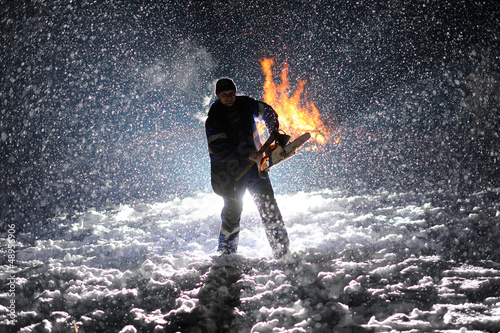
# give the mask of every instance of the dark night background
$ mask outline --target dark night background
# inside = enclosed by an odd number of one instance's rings
[[[306,90],[328,124],[340,124],[343,132],[340,146],[332,143],[320,152],[303,151],[290,163],[272,172],[277,192],[339,187],[359,192],[379,189],[423,191],[430,187],[452,187],[459,191],[482,190],[498,186],[499,151],[500,45],[500,5],[493,1],[170,1],[0,1],[0,113],[0,218],[3,223],[35,224],[61,213],[69,214],[93,207],[100,209],[132,201],[158,201],[210,190],[207,151],[202,119],[213,93],[213,81],[222,76],[234,77],[241,93],[261,99],[264,77],[258,60],[266,56],[274,59],[278,73],[284,61],[290,65],[290,81],[306,80]]]

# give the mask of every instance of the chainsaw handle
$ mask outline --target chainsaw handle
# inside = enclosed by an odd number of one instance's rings
[[[274,143],[275,137],[274,131],[270,133],[269,137],[262,147],[259,149],[258,153],[263,154],[270,146],[273,141]],[[243,176],[256,162],[254,161],[250,161],[236,177],[235,179],[236,181],[240,180]]]
[[[254,161],[250,161],[242,170],[236,177],[235,180],[238,181],[242,178],[245,173],[257,162]]]

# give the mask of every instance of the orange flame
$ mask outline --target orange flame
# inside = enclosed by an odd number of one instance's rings
[[[311,138],[309,143],[313,143],[313,148],[319,148],[327,142],[330,136],[330,132],[323,123],[318,110],[312,101],[307,101],[307,95],[305,102],[301,101],[301,95],[303,94],[305,85],[304,81],[299,80],[297,89],[290,95],[291,89],[288,80],[288,74],[289,66],[285,63],[280,74],[281,85],[276,85],[273,79],[274,72],[272,68],[274,62],[273,59],[265,58],[259,62],[267,79],[264,84],[264,93],[263,98],[264,102],[272,106],[279,116],[280,128],[293,138],[297,137],[307,132],[311,133]]]

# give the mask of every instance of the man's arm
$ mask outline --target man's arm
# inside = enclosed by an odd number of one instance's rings
[[[215,123],[208,118],[205,124],[205,127],[209,152],[212,155],[220,162],[225,162],[236,159],[236,156],[233,156],[234,152],[234,148],[230,144],[228,140],[227,134],[223,132],[217,127]]]
[[[226,162],[234,161],[242,159],[247,159],[249,152],[241,147],[236,147],[229,139],[226,133],[221,130],[220,129],[215,122],[208,118],[205,124],[206,133],[209,151],[209,153],[215,157],[217,161],[225,163]]]
[[[257,101],[257,112],[256,116],[260,121],[264,121],[268,130],[269,134],[270,133],[274,131],[278,131],[279,127],[278,115],[277,114],[273,108],[269,105],[261,101]]]
[[[285,146],[289,142],[290,138],[288,135],[279,133],[279,125],[278,116],[274,109],[269,105],[263,102],[257,102],[259,106],[259,113],[260,117],[265,123],[269,133],[273,133],[274,137],[281,144],[279,145]]]

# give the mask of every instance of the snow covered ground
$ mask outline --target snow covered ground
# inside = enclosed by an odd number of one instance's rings
[[[76,217],[56,219],[33,230],[16,231],[14,225],[0,244],[3,252],[0,272],[3,283],[0,295],[0,332],[336,332],[498,332],[500,328],[500,251],[498,247],[500,232],[500,188],[470,193],[458,193],[452,190],[420,191],[400,193],[378,191],[361,195],[327,189],[308,193],[300,192],[277,196],[291,239],[293,255],[279,262],[273,259],[254,205],[249,198],[245,208],[238,254],[220,258],[214,253],[222,200],[209,192],[171,201],[120,207],[106,211],[87,211]],[[7,255],[9,249],[15,249],[15,259]]]

